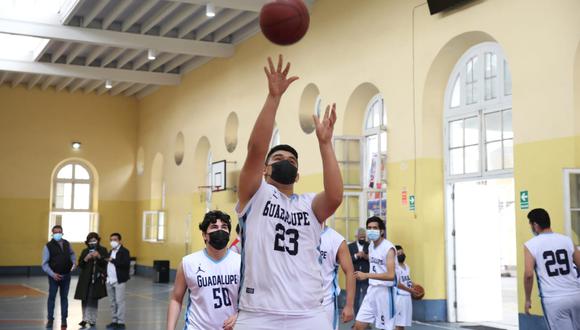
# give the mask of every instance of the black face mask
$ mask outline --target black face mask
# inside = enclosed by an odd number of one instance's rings
[[[272,169],[271,178],[277,182],[281,184],[285,184],[286,185],[294,183],[297,177],[297,173],[298,169],[287,160],[283,160],[275,163],[271,164]]]
[[[363,240],[359,239],[358,242],[360,245],[364,245],[366,242],[366,240],[362,239]]]
[[[400,254],[402,255],[398,255],[397,258],[400,263],[403,263],[405,261],[406,257],[406,255],[404,254]]]
[[[209,244],[213,247],[218,250],[220,250],[226,247],[229,241],[229,233],[223,230],[218,230],[209,234]]]

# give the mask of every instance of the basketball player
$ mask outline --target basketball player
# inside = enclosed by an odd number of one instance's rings
[[[412,324],[412,301],[411,297],[415,292],[413,289],[413,285],[410,276],[410,268],[405,262],[406,256],[402,246],[396,244],[397,258],[398,263],[396,267],[397,283],[396,297],[395,302],[396,306],[395,327],[396,330],[404,330],[405,327],[410,327]]]
[[[350,322],[354,316],[354,312],[353,308],[354,302],[355,286],[354,269],[346,243],[345,238],[333,229],[326,225],[321,236],[320,252],[322,260],[322,266],[325,296],[324,301],[324,307],[327,317],[330,321],[334,330],[338,330],[339,317],[338,304],[338,297],[340,293],[340,288],[338,282],[338,266],[340,265],[345,275],[346,283],[346,303],[341,314],[342,323]]]
[[[370,242],[369,249],[370,273],[359,272],[355,272],[355,277],[359,280],[369,279],[369,288],[357,315],[354,329],[359,330],[366,329],[369,324],[374,322],[375,326],[380,329],[385,329],[392,330],[394,326],[395,314],[395,302],[394,304],[396,282],[395,265],[396,250],[392,243],[384,238],[386,230],[385,222],[378,217],[374,216],[367,219],[367,236]]]
[[[233,329],[237,313],[238,292],[240,283],[240,255],[227,249],[231,227],[230,216],[220,211],[209,211],[205,216],[199,227],[206,245],[205,249],[193,253],[184,257],[178,268],[175,280],[173,292],[169,305],[166,330],[174,330],[181,311],[182,302],[186,289],[189,293],[189,301],[186,313],[185,330],[204,330]]]
[[[573,266],[580,267],[580,254],[569,237],[555,233],[551,229],[551,223],[548,211],[538,208],[530,211],[527,215],[534,237],[524,244],[525,270],[524,275],[525,301],[525,311],[528,315],[531,307],[531,293],[533,285],[533,276],[535,268],[544,315],[550,329],[555,330],[575,330],[580,329],[580,283],[573,271]]]
[[[242,282],[240,290],[240,310],[236,324],[236,330],[285,329],[306,329],[329,330],[331,326],[323,311],[324,293],[319,247],[323,221],[332,215],[342,202],[343,183],[332,145],[333,128],[336,121],[336,106],[327,107],[323,118],[314,118],[320,153],[322,158],[324,191],[317,194],[294,194],[294,184],[299,179],[298,170],[299,159],[297,151],[289,145],[278,145],[268,151],[276,115],[282,96],[288,87],[298,77],[288,77],[289,63],[283,69],[283,60],[281,55],[275,68],[270,58],[265,70],[268,81],[269,92],[264,105],[255,123],[249,140],[247,157],[240,173],[237,210],[240,220],[242,243]]]

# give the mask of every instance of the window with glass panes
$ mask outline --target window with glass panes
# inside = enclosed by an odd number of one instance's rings
[[[494,173],[509,172],[513,171],[513,139],[511,94],[512,90],[511,77],[508,64],[501,49],[497,43],[486,42],[475,46],[468,50],[457,63],[449,80],[446,94],[445,109],[445,119],[446,171],[447,177],[479,177]]]
[[[387,118],[383,99],[381,95],[375,95],[368,104],[364,126],[365,145],[364,164],[364,185],[366,193],[367,209],[367,216],[378,216],[382,218],[386,218],[386,190],[387,182],[386,177],[387,155]]]
[[[570,236],[576,246],[580,246],[580,169],[565,169],[564,174],[565,218],[565,226],[566,234]]]

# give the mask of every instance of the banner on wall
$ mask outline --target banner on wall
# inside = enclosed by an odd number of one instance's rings
[[[369,217],[372,216],[378,216],[384,219],[386,218],[386,212],[387,206],[386,199],[369,199],[367,203],[367,208]]]

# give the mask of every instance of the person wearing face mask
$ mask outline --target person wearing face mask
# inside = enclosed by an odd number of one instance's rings
[[[295,194],[295,184],[299,179],[299,168],[298,152],[291,146],[283,144],[269,149],[277,111],[283,95],[291,83],[299,78],[289,76],[290,64],[285,64],[280,54],[276,68],[270,58],[265,69],[269,92],[264,105],[255,122],[248,144],[246,159],[239,175],[237,212],[240,223],[243,248],[243,286],[240,291],[240,311],[235,330],[254,330],[278,328],[291,329],[308,329],[329,330],[332,325],[324,313],[324,299],[323,280],[318,247],[324,221],[332,215],[342,202],[343,192],[343,182],[333,148],[332,138],[336,116],[336,105],[328,106],[323,116],[313,118],[322,164],[324,191],[317,193]]]
[[[107,292],[111,302],[112,322],[106,326],[108,328],[119,329],[125,329],[125,289],[126,283],[130,278],[129,274],[130,268],[130,263],[131,259],[129,250],[123,246],[121,241],[122,237],[120,233],[114,233],[110,235],[110,243],[111,249],[109,252],[107,260],[107,280],[106,284]]]
[[[78,324],[83,328],[88,326],[93,327],[96,325],[98,309],[98,300],[107,296],[105,283],[106,279],[106,263],[107,249],[100,245],[100,237],[97,232],[92,232],[87,235],[85,243],[87,247],[82,251],[78,261],[80,272],[74,298],[82,301],[82,321]]]
[[[369,279],[369,288],[361,306],[353,329],[360,330],[366,329],[369,324],[374,322],[375,328],[391,330],[394,328],[394,322],[396,313],[395,298],[395,291],[397,283],[395,268],[396,266],[396,250],[393,244],[385,238],[386,228],[385,222],[379,217],[374,216],[367,219],[367,235],[370,242],[369,247],[369,253],[370,269],[369,273],[359,272],[355,272],[354,276],[359,280]]]
[[[60,288],[61,318],[61,329],[67,329],[68,303],[68,295],[71,277],[70,274],[76,266],[76,256],[69,242],[63,238],[63,228],[59,225],[55,225],[52,229],[52,238],[45,246],[43,250],[42,261],[42,269],[48,275],[49,287],[49,294],[47,303],[48,319],[46,328],[53,328],[55,302],[57,293]]]
[[[357,231],[357,235],[354,241],[348,244],[348,246],[354,268],[354,271],[369,273],[368,248],[369,244],[366,240],[366,230],[360,227]],[[368,286],[368,280],[364,280],[360,281],[356,281],[355,296],[354,309],[355,317],[358,312],[363,299],[366,294]]]
[[[397,261],[396,271],[397,279],[396,308],[395,324],[396,330],[404,330],[405,327],[410,327],[412,324],[412,301],[411,296],[415,294],[415,290],[413,288],[413,284],[410,277],[410,267],[405,263],[406,257],[403,247],[399,245],[395,246],[397,253]]]
[[[232,330],[236,321],[238,308],[238,292],[241,280],[240,275],[241,259],[240,255],[227,248],[230,236],[231,226],[230,215],[220,211],[207,212],[199,226],[206,247],[183,258],[181,263],[178,267],[173,290],[169,303],[166,326],[166,330],[174,330],[181,312],[183,297],[188,291],[190,301],[186,313],[185,330],[196,330],[200,329],[209,330]]]
[[[567,330],[580,329],[580,283],[573,267],[580,268],[580,251],[576,249],[571,238],[552,231],[550,217],[547,211],[538,207],[530,211],[527,216],[534,237],[524,244],[524,265],[525,313],[529,315],[531,307],[531,294],[534,278],[534,271],[536,272],[540,297],[545,320],[548,324],[549,329]]]

